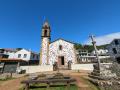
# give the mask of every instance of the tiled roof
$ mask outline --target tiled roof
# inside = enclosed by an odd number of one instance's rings
[[[0,61],[17,61],[20,62],[25,60],[19,59],[14,59],[16,58],[11,59],[5,58],[0,58]]]

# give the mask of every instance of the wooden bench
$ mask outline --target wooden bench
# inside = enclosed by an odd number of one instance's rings
[[[67,86],[68,90],[69,90],[70,86],[71,83],[77,81],[74,79],[44,79],[40,80],[26,80],[21,82],[22,84],[26,84],[25,89],[25,90],[29,90],[30,84],[36,84],[43,83],[47,84],[47,88],[49,89],[51,83],[63,83],[67,84]]]

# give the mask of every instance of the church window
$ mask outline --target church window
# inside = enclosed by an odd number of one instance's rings
[[[44,31],[44,36],[47,36],[47,30]]]
[[[62,50],[62,45],[59,45],[59,50]]]

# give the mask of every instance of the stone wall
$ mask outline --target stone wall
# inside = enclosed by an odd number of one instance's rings
[[[72,70],[82,70],[93,71],[93,64],[73,64],[71,67]]]
[[[61,39],[58,40],[50,44],[49,49],[49,64],[52,65],[53,65],[54,62],[58,62],[58,56],[64,56],[65,61],[65,65],[69,64],[68,63],[68,61],[70,61],[74,64],[76,60],[76,57],[74,49],[74,44],[71,43]],[[59,46],[61,45],[62,46],[62,50],[59,50]]]
[[[22,70],[26,70],[26,73],[35,73],[40,72],[53,71],[53,66],[51,65],[39,65],[37,66],[20,66],[21,71]]]
[[[42,44],[41,53],[41,57],[40,55],[41,59],[41,63],[42,65],[46,65],[47,63],[48,57],[49,45],[49,38],[48,37],[44,37],[42,40]]]

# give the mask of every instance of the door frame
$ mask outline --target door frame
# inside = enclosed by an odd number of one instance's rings
[[[59,67],[64,66],[65,66],[65,56],[58,56],[58,65]],[[62,65],[62,58],[64,58],[64,65]]]

